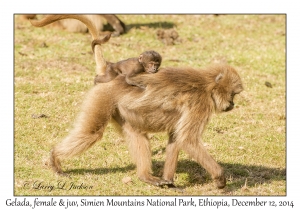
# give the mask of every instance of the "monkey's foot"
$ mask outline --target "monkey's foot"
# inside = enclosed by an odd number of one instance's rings
[[[163,179],[165,183],[165,184],[162,185],[169,187],[167,188],[176,188],[176,186],[174,184],[173,180]]]
[[[169,189],[179,193],[183,193],[185,190],[184,188],[178,187],[173,183],[173,181],[168,180],[164,180],[169,183],[161,186],[159,187],[167,187]]]
[[[169,181],[162,179],[158,177],[152,176],[149,176],[145,177],[139,177],[140,180],[149,184],[157,186],[172,185],[173,185],[173,181]]]
[[[226,179],[224,175],[220,176],[219,178],[215,178],[214,180],[216,183],[217,188],[222,189],[226,186]]]

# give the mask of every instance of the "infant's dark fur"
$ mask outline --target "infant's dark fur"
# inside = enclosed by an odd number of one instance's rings
[[[115,78],[117,75],[121,74],[126,76],[126,82],[131,85],[139,86],[139,85],[132,81],[131,78],[142,72],[151,73],[155,73],[157,72],[162,60],[162,58],[158,52],[154,51],[145,51],[138,57],[131,58],[114,63],[108,62],[107,61],[106,73],[103,75],[96,75],[94,82],[95,84],[100,83],[108,82]]]

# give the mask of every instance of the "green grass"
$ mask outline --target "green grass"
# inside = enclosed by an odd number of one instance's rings
[[[126,24],[129,32],[119,37],[113,38],[102,47],[106,59],[113,62],[138,55],[145,50],[153,49],[159,52],[163,58],[162,66],[190,66],[196,68],[204,67],[213,62],[224,61],[237,68],[242,79],[245,89],[235,100],[236,108],[228,113],[214,115],[203,136],[203,141],[211,154],[226,170],[227,187],[221,191],[216,188],[208,173],[185,153],[181,152],[174,182],[184,191],[178,191],[150,186],[138,180],[124,140],[116,134],[112,126],[108,127],[102,140],[82,155],[63,162],[64,169],[71,177],[58,177],[44,164],[52,147],[67,135],[72,126],[86,92],[92,87],[95,74],[95,64],[90,45],[91,39],[89,34],[72,33],[46,28],[34,28],[27,22],[22,22],[17,16],[15,22],[15,98],[14,181],[14,195],[286,195],[286,77],[286,59],[285,15],[223,15],[219,16],[207,15],[119,15]],[[163,133],[152,135],[153,169],[155,175],[160,175],[163,166],[167,136]],[[166,46],[156,38],[156,30],[173,28],[179,33],[180,41],[176,45]],[[67,189],[73,181],[77,186],[83,184],[87,189]],[[123,177],[131,177],[132,182],[126,185],[122,182]],[[48,118],[33,118],[32,115],[44,114]],[[57,189],[59,183],[65,183],[64,189]],[[44,189],[34,189],[40,182]],[[265,86],[266,80],[272,84],[272,88]],[[57,187],[52,190],[44,186],[53,186]]]

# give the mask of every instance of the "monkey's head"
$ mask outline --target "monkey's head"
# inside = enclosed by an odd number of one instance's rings
[[[160,66],[162,59],[161,55],[155,51],[146,51],[139,55],[139,61],[143,66],[145,70],[145,72],[150,73],[155,73],[159,70],[158,69]]]
[[[242,92],[243,88],[241,80],[238,74],[235,70],[235,69],[229,66],[223,66],[220,68],[222,68],[220,72],[214,77],[215,83],[214,87],[212,90],[212,98],[215,104],[216,111],[221,112],[226,112],[232,110],[234,107],[234,96],[239,93]]]

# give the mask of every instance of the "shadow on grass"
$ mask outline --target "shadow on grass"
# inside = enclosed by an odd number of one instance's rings
[[[257,185],[272,183],[274,181],[286,181],[286,169],[273,168],[261,166],[238,164],[225,163],[221,162],[220,165],[224,168],[227,181],[227,184],[225,190],[228,191],[233,191],[238,190],[245,186],[245,187],[249,188],[254,187]],[[195,162],[190,160],[183,160],[178,162],[177,173],[187,173],[188,181],[187,179],[188,184],[184,186],[179,187],[187,187],[192,186],[197,183],[198,184],[204,184],[212,181],[210,174],[204,169]]]
[[[241,189],[245,185],[249,188],[254,187],[257,185],[266,184],[270,183],[274,181],[286,181],[286,169],[272,168],[263,166],[247,165],[240,164],[222,163],[221,161],[220,165],[224,168],[227,180],[226,191],[233,191]],[[186,182],[187,184],[176,187],[182,188],[191,187],[196,184],[204,184],[212,182],[210,174],[198,164],[191,160],[179,160],[176,172],[178,174],[187,174]],[[84,168],[65,171],[68,174],[84,174],[89,173],[96,174],[120,173],[124,173],[129,170],[135,170],[135,166],[131,164],[125,167],[105,168],[88,169]],[[153,170],[155,176],[160,176],[162,172],[164,163],[163,161],[153,161]]]
[[[142,23],[126,24],[126,33],[127,33],[133,28],[139,29],[143,27],[153,28],[157,28],[166,29],[174,28],[175,24],[171,22],[168,22],[164,21],[162,22],[158,22],[146,23]],[[104,26],[104,31],[114,31],[114,29],[108,24]]]
[[[132,164],[129,165],[125,167],[106,168],[102,168],[90,169],[86,168],[74,169],[63,171],[67,174],[71,174],[70,175],[74,174],[78,174],[82,175],[88,173],[99,175],[111,173],[124,173],[130,170],[134,170],[135,168],[136,167]]]
[[[138,24],[140,23],[132,24],[127,24],[126,26],[126,30],[128,31],[133,28],[141,29],[139,28],[143,27],[154,28],[158,28],[169,29],[174,27],[175,25],[175,24],[171,22],[167,22],[163,21],[165,22],[158,22],[146,23]]]

